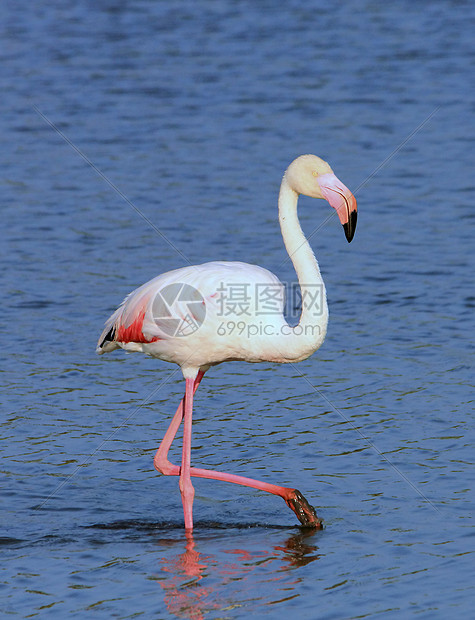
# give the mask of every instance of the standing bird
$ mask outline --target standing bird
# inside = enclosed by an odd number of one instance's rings
[[[158,276],[131,293],[108,320],[98,342],[97,353],[102,354],[120,347],[128,351],[137,351],[180,366],[186,383],[185,394],[154,458],[154,466],[161,474],[178,476],[184,512],[185,528],[190,532],[193,527],[192,509],[194,492],[191,480],[193,476],[231,482],[259,489],[281,496],[305,527],[322,528],[316,513],[299,491],[236,475],[192,467],[190,463],[193,397],[205,373],[210,367],[226,361],[293,363],[306,359],[320,347],[325,338],[328,316],[325,288],[317,261],[300,227],[297,212],[298,194],[327,200],[337,213],[349,243],[353,239],[357,218],[357,205],[353,194],[335,175],[327,163],[315,155],[303,155],[292,161],[283,176],[278,200],[279,220],[285,246],[297,274],[302,298],[302,309],[299,323],[292,327],[284,319],[284,288],[276,276],[262,267],[240,262],[213,262],[177,269]],[[181,467],[168,461],[168,452],[183,418],[184,428]],[[266,288],[272,291],[272,299],[277,306],[263,318],[259,295]],[[307,300],[313,299],[318,289],[320,293],[318,313]],[[246,297],[235,295],[239,289]]]

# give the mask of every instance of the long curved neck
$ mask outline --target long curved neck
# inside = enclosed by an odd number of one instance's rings
[[[285,246],[297,274],[302,297],[302,310],[300,320],[297,326],[289,329],[289,352],[294,356],[299,353],[305,357],[317,349],[322,343],[325,337],[328,319],[328,312],[325,287],[317,261],[309,244],[303,233],[298,218],[297,211],[298,195],[289,184],[285,174],[281,185],[278,202],[280,226]]]

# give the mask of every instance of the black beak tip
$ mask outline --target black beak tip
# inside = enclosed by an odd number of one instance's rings
[[[351,242],[354,236],[356,228],[357,220],[357,211],[351,211],[349,221],[343,225],[344,230],[346,238],[349,244]]]

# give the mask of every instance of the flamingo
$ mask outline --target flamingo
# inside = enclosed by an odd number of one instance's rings
[[[282,179],[278,201],[279,222],[285,246],[297,274],[303,303],[299,323],[292,327],[284,319],[284,287],[273,273],[259,266],[240,262],[215,261],[181,268],[159,275],[129,294],[108,320],[98,342],[97,353],[101,354],[121,348],[127,351],[141,352],[179,366],[185,380],[185,393],[154,458],[154,468],[164,475],[178,476],[186,531],[192,532],[194,488],[191,477],[205,478],[235,483],[262,490],[282,497],[304,527],[321,528],[322,524],[314,509],[297,489],[288,488],[236,475],[191,466],[192,415],[194,395],[208,368],[226,361],[293,363],[306,359],[320,347],[326,335],[328,312],[324,285],[317,261],[299,223],[297,212],[299,194],[326,200],[336,210],[348,243],[353,239],[357,218],[357,205],[353,194],[335,175],[327,162],[314,155],[301,155],[289,165]],[[181,466],[170,463],[167,454],[183,419],[184,424]],[[273,291],[273,299],[278,311],[265,314],[265,321],[259,309],[259,293],[264,287]],[[314,298],[317,288],[321,292],[318,313],[307,300]],[[242,295],[236,300],[238,290],[248,293],[244,304]]]

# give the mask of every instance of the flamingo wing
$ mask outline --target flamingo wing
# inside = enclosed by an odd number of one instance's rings
[[[147,311],[157,289],[153,280],[145,285],[137,289],[128,295],[120,306],[111,316],[107,321],[98,342],[97,353],[102,354],[113,350],[120,347],[119,343],[131,345],[128,348],[132,349],[135,343],[138,345],[157,341],[159,338],[156,333],[151,333],[148,321],[144,326]]]
[[[216,332],[216,322],[223,321],[218,315],[219,292],[222,287],[238,283],[245,284],[250,290],[255,283],[269,282],[269,284],[282,286],[274,274],[258,266],[239,262],[216,261],[174,270],[156,277],[129,294],[107,321],[98,342],[96,353],[102,354],[120,347],[130,351],[152,353],[147,345],[161,341],[171,340],[172,336],[167,321],[183,321],[187,318],[179,314],[184,308],[174,307],[174,318],[168,319],[160,309],[160,304],[167,291],[173,296],[178,295],[185,285],[196,292],[196,301],[190,305],[199,315],[201,311],[206,314],[207,325],[213,324],[212,334]],[[153,354],[159,357],[158,350],[154,347]]]

